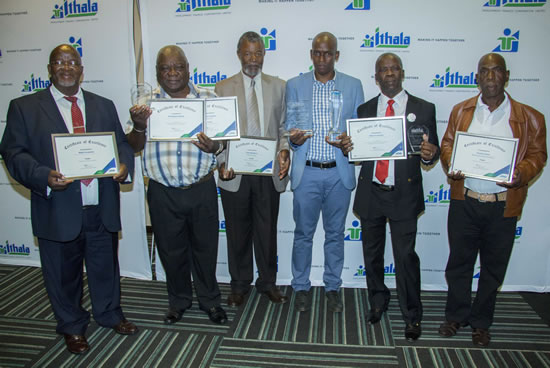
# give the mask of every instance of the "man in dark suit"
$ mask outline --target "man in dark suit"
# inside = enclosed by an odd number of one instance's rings
[[[114,104],[109,100],[81,89],[80,84],[83,68],[78,52],[69,45],[60,45],[51,52],[48,67],[52,84],[49,88],[31,95],[12,100],[9,106],[6,127],[0,146],[0,152],[12,177],[31,191],[31,217],[33,233],[38,239],[44,283],[57,321],[56,331],[64,336],[68,350],[73,353],[84,353],[90,348],[84,336],[91,314],[81,306],[83,277],[83,261],[85,259],[94,320],[101,326],[114,329],[117,333],[128,335],[137,333],[137,327],[125,319],[120,304],[120,281],[117,251],[118,243],[118,232],[121,228],[119,209],[119,183],[124,181],[133,170],[134,156],[122,130]],[[76,133],[84,131],[89,132],[115,132],[120,163],[119,172],[113,177],[97,178],[90,181],[66,179],[62,173],[55,170],[51,133]]]
[[[229,267],[232,291],[227,300],[228,306],[241,306],[253,280],[253,252],[258,270],[256,285],[258,292],[265,294],[273,303],[280,304],[288,302],[288,297],[283,295],[276,286],[277,266],[277,224],[279,209],[280,192],[284,192],[288,181],[287,175],[290,163],[288,140],[283,138],[285,115],[285,82],[279,78],[264,74],[262,70],[265,49],[263,39],[256,32],[246,32],[240,37],[237,47],[237,54],[242,65],[242,71],[216,84],[215,91],[218,96],[237,96],[240,130],[242,136],[252,136],[273,138],[278,139],[278,158],[275,162],[273,176],[235,175],[232,168],[225,168],[225,155],[218,155],[220,181],[218,182],[225,216]]]
[[[408,341],[417,340],[421,333],[422,304],[420,298],[420,275],[419,258],[415,251],[415,243],[417,228],[417,217],[425,208],[420,166],[421,162],[430,166],[438,158],[439,152],[434,105],[407,93],[402,87],[404,72],[400,58],[393,53],[385,53],[377,59],[375,69],[375,79],[381,90],[381,94],[358,107],[358,117],[363,118],[380,116],[405,115],[407,132],[414,127],[426,127],[428,132],[424,135],[418,155],[409,155],[406,160],[384,160],[363,162],[358,182],[353,211],[360,217],[363,234],[363,249],[370,307],[370,311],[367,317],[371,325],[379,322],[389,303],[390,292],[384,283],[384,252],[386,237],[386,222],[389,221],[396,273],[396,284],[399,303],[403,318],[406,323],[405,334]],[[412,148],[409,138],[406,151],[411,154]]]

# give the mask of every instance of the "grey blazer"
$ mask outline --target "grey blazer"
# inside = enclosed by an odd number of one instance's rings
[[[286,109],[285,100],[285,94],[286,82],[278,78],[263,73],[261,74],[264,116],[264,133],[265,137],[274,138],[278,138],[278,151],[289,148],[287,139],[283,137],[285,122]],[[238,100],[239,124],[241,136],[247,136],[247,113],[245,93],[243,77],[241,72],[240,72],[215,84],[215,92],[219,97],[232,96],[237,96]],[[280,170],[278,160],[275,160],[273,180],[275,188],[278,192],[284,192],[289,179],[288,175],[281,181],[278,176]],[[242,175],[237,175],[233,180],[218,180],[219,187],[232,192],[238,191]],[[218,164],[225,163],[225,152],[218,155]]]

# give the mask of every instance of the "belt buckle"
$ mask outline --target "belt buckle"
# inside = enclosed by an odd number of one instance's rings
[[[482,199],[484,195],[485,194],[479,193],[478,196],[478,201],[481,203],[487,203],[487,200]]]

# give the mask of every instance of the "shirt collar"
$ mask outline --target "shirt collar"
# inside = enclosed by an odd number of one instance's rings
[[[494,113],[503,110],[507,109],[510,104],[510,102],[507,93],[504,93],[504,99],[503,101],[494,111],[490,112],[489,107],[488,105],[483,102],[482,98],[482,94],[480,94],[477,100],[476,108],[481,108],[491,113]]]
[[[406,93],[404,89],[402,89],[397,95],[392,98],[387,97],[387,96],[382,93],[380,95],[381,102],[383,106],[386,106],[389,100],[392,99],[394,100],[396,105],[401,106],[404,104],[404,101],[406,97]]]
[[[64,94],[55,87],[54,84],[51,84],[50,89],[50,91],[55,101],[58,101],[65,98],[63,97],[67,96]],[[73,96],[76,96],[78,100],[82,100],[83,102],[83,95],[82,90],[79,86],[77,93]]]
[[[260,82],[261,78],[261,75],[262,73],[260,69],[259,73],[253,78],[251,78],[251,77],[247,75],[241,70],[241,72],[245,86],[250,86],[252,80],[254,79],[256,84]]]
[[[327,83],[334,82],[336,81],[338,73],[336,69],[334,70],[335,74],[332,80],[327,81]],[[323,83],[317,80],[315,75],[315,71],[313,71],[312,74],[314,83]]]

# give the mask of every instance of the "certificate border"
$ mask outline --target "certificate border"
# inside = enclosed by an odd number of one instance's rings
[[[203,124],[203,131],[206,131],[206,115],[207,113],[206,108],[206,104],[208,101],[225,100],[233,100],[234,104],[236,124],[237,135],[232,137],[208,137],[212,140],[237,140],[241,138],[240,133],[240,123],[239,119],[238,100],[237,96],[226,96],[228,97],[207,98],[205,101],[204,115]]]
[[[514,142],[513,156],[511,162],[511,167],[506,182],[511,182],[512,180],[516,162],[517,151],[519,140],[518,138],[512,138],[495,136],[472,133],[461,131],[456,131],[453,145],[453,149],[450,163],[448,173],[455,171],[454,166],[455,157],[458,143],[460,136],[470,136],[488,140],[491,141],[510,141]],[[503,180],[499,178],[493,178],[481,175],[479,175],[462,171],[465,177],[467,177],[479,179],[496,182],[502,182]]]
[[[242,136],[241,139],[253,140],[270,141],[275,142],[275,150],[273,160],[273,173],[260,173],[241,171],[234,171],[235,174],[246,175],[269,176],[275,176],[275,161],[277,158],[277,153],[278,141],[276,138],[262,137]],[[227,153],[226,168],[231,168],[229,159],[230,155],[231,147],[231,143],[238,143],[235,141],[228,143],[227,149]]]
[[[75,137],[94,136],[106,136],[110,135],[112,139],[114,154],[115,162],[117,171],[113,173],[83,176],[66,176],[67,179],[80,179],[93,178],[112,177],[116,175],[120,172],[120,165],[118,153],[118,149],[115,138],[115,132],[91,132],[89,133],[78,133],[74,134],[66,133],[57,133],[51,134],[52,144],[54,156],[55,166],[57,171],[62,173],[59,166],[58,155],[56,141],[57,137]]]
[[[346,122],[347,133],[349,136],[350,129],[350,125],[354,123],[359,123],[367,121],[378,122],[376,121],[393,120],[401,119],[402,133],[402,137],[403,151],[402,155],[388,157],[384,156],[380,157],[359,157],[353,154],[353,150],[350,151],[348,155],[348,160],[351,162],[374,161],[383,160],[392,160],[407,159],[407,149],[406,124],[405,116],[389,116],[387,117],[358,118],[356,119],[347,119]],[[356,145],[359,142],[355,142]]]
[[[204,130],[205,118],[205,103],[206,99],[202,98],[175,98],[171,99],[167,98],[157,98],[151,100],[150,106],[156,102],[161,102],[161,104],[164,102],[178,103],[182,102],[184,103],[195,104],[202,103],[202,113],[201,132],[205,131]],[[147,138],[151,141],[182,141],[189,142],[198,139],[195,137],[152,137],[151,134],[150,123],[151,125],[151,118],[149,118],[148,127],[147,132],[148,130]]]

